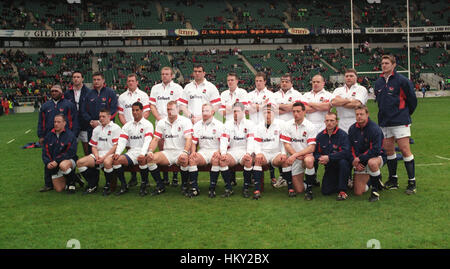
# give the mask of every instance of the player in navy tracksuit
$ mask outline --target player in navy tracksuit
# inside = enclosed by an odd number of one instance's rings
[[[354,184],[354,191],[356,195],[362,195],[365,191],[367,184],[371,185],[372,189],[369,201],[373,202],[379,200],[379,192],[383,186],[381,180],[381,174],[380,169],[383,164],[383,158],[384,152],[382,148],[383,134],[379,126],[369,118],[369,113],[367,107],[362,105],[355,108],[356,119],[356,123],[351,126],[348,133],[351,150],[351,157],[352,165],[355,169]],[[367,178],[367,174],[369,174],[370,178]]]
[[[58,114],[64,114],[67,120],[67,124],[66,127],[72,131],[76,136],[79,131],[78,117],[75,105],[69,101],[64,98],[62,93],[62,89],[60,85],[53,85],[50,91],[52,99],[49,100],[42,105],[40,109],[38,118],[37,134],[39,138],[39,142],[42,146],[45,137],[54,127],[54,117]],[[51,177],[48,173],[45,173],[44,179],[45,185],[40,191],[43,192],[48,191],[53,189]]]
[[[398,189],[397,165],[397,161],[395,149],[395,143],[397,143],[402,154],[406,170],[409,178],[406,194],[414,194],[416,190],[415,170],[414,157],[410,149],[409,139],[411,135],[410,128],[411,122],[411,117],[417,106],[417,99],[412,82],[405,77],[395,72],[396,62],[395,58],[390,55],[383,55],[381,65],[383,74],[375,83],[374,90],[379,109],[378,116],[379,125],[382,129],[384,136],[383,146],[386,151],[388,161],[389,179],[386,183],[386,189]]]
[[[87,129],[88,133],[88,142],[91,138],[93,129],[100,124],[98,120],[100,110],[105,108],[111,111],[111,120],[114,121],[114,118],[117,113],[118,100],[115,92],[111,88],[104,86],[105,79],[102,73],[93,73],[93,88],[86,96],[86,100],[85,104],[81,108],[81,112],[82,116],[85,121],[89,122],[89,125]]]
[[[76,71],[72,73],[72,84],[70,88],[64,93],[64,98],[72,102],[76,106],[78,119],[78,123],[80,128],[80,132],[77,140],[81,140],[83,146],[84,154],[87,155],[89,154],[87,135],[87,130],[89,126],[89,122],[84,119],[81,114],[80,109],[84,105],[87,94],[91,91],[83,82],[83,77],[80,71]]]
[[[347,133],[341,129],[338,128],[338,122],[337,113],[329,112],[325,117],[326,128],[316,136],[316,145],[314,155],[316,161],[320,164],[325,165],[325,171],[322,182],[322,193],[325,195],[329,195],[333,193],[339,193],[337,199],[338,200],[345,200],[347,197],[347,182],[350,172],[350,146]]]
[[[54,181],[55,190],[59,192],[63,190],[67,183],[68,188],[68,193],[75,193],[75,183],[76,179],[75,172],[75,163],[78,159],[76,154],[77,146],[76,148],[77,141],[75,135],[70,130],[66,128],[66,120],[64,114],[59,114],[54,117],[54,128],[45,136],[42,149],[42,157],[47,173],[51,175],[52,180],[63,177],[66,179],[66,184],[58,184]]]

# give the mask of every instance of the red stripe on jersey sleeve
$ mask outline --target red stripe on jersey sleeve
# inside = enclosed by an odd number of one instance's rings
[[[150,102],[155,103],[156,103],[156,99],[152,97],[150,97],[149,100]]]
[[[250,133],[249,135],[248,133],[246,137],[248,138],[249,137],[254,137],[254,134]]]
[[[185,130],[184,133],[185,134],[193,133],[193,129],[187,129],[189,130]]]
[[[311,139],[307,139],[307,143],[310,144],[308,143],[316,142],[316,138],[309,138]]]
[[[187,105],[188,103],[188,101],[182,98],[180,98],[179,97],[178,102],[180,102]]]
[[[143,105],[143,110],[148,109],[150,109],[150,105],[149,104],[144,106]]]
[[[161,139],[162,138],[162,134],[155,131],[154,134],[156,136]]]
[[[291,142],[291,138],[283,135],[281,133],[280,135],[280,139],[285,142],[289,142],[290,143]]]
[[[219,103],[220,103],[221,99],[220,98],[216,98],[218,99],[215,99],[209,102],[212,104]]]
[[[121,107],[119,106],[117,107],[119,111],[123,112],[125,110]]]
[[[258,142],[262,142],[262,139],[261,138],[255,137],[254,140]]]
[[[96,146],[98,143],[95,141],[91,139],[89,143],[92,145]]]
[[[144,137],[149,136],[153,137],[153,134],[150,132],[149,132],[145,134]]]
[[[116,144],[118,142],[118,138],[114,138],[116,139],[112,139],[113,144]]]
[[[123,134],[121,134],[120,137],[125,139],[128,140],[129,138],[127,135]]]

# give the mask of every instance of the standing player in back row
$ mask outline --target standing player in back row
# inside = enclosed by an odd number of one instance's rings
[[[173,76],[173,70],[169,67],[163,67],[161,70],[161,83],[154,85],[151,90],[150,95],[150,104],[151,112],[155,119],[155,128],[160,120],[166,119],[167,115],[167,103],[171,101],[176,101],[180,98],[183,88],[172,80]],[[172,186],[178,186],[177,172],[173,172]],[[170,184],[169,183],[169,176],[168,172],[163,172],[163,180],[166,185]],[[164,149],[164,139],[160,139],[158,145],[160,151]]]
[[[238,87],[238,83],[239,81],[238,77],[236,73],[228,73],[227,77],[227,81],[228,89],[221,93],[221,106],[219,110],[222,114],[226,121],[233,121],[233,108],[232,108],[235,103],[240,102],[247,106],[248,102],[247,97],[247,91],[243,89]]]
[[[128,89],[119,96],[118,101],[118,116],[120,121],[123,126],[128,122],[134,121],[132,110],[132,105],[136,102],[140,102],[143,106],[143,118],[148,119],[150,112],[150,107],[148,98],[147,94],[138,88],[138,79],[136,74],[129,74],[127,77],[127,85]],[[131,172],[132,177],[128,184],[129,188],[137,185],[137,181],[136,172]]]
[[[183,113],[183,115],[191,120],[192,124],[194,124],[202,119],[202,105],[205,103],[210,103],[213,107],[215,112],[220,108],[221,102],[220,95],[218,90],[215,85],[205,79],[206,74],[203,65],[194,65],[193,72],[194,80],[186,85],[178,101],[178,105],[180,106],[180,109]]]
[[[414,157],[410,149],[409,139],[411,135],[410,126],[412,122],[411,117],[417,106],[417,99],[412,82],[405,77],[395,71],[396,63],[395,57],[391,55],[383,55],[381,63],[382,73],[381,77],[375,82],[374,90],[379,110],[378,115],[378,121],[384,135],[383,147],[386,151],[387,157],[387,164],[389,172],[389,179],[385,185],[387,189],[398,189],[397,165],[397,161],[395,149],[396,142],[402,154],[409,181],[406,191],[408,195],[416,193],[415,166]]]

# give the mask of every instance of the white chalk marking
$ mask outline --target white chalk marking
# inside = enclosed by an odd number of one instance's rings
[[[442,163],[432,163],[428,164],[416,164],[416,166],[439,166],[444,164]]]
[[[450,158],[446,158],[441,156],[436,155],[434,156],[440,159],[449,160],[450,160]]]
[[[14,139],[11,140],[6,143],[9,144],[14,141],[16,140]]]
[[[26,131],[25,134],[29,133],[30,131],[31,133],[31,129],[30,129]]]

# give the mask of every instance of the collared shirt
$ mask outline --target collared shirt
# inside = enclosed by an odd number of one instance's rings
[[[248,94],[246,90],[240,88],[236,88],[232,94],[230,90],[227,90],[221,93],[221,106],[219,110],[219,111],[223,111],[226,110],[226,106],[233,106],[234,104],[235,103],[240,102],[247,106],[248,102]],[[226,115],[226,121],[227,121],[233,120],[233,113],[230,113]]]
[[[140,102],[143,106],[143,112],[149,111],[150,110],[149,99],[148,95],[143,91],[138,88],[136,88],[136,90],[132,92],[129,89],[121,94],[118,99],[118,110],[119,114],[121,114],[125,116],[125,118],[126,122],[133,121],[134,119],[132,115],[132,104],[136,102]]]
[[[94,128],[92,136],[89,142],[90,146],[96,147],[100,154],[101,155],[109,151],[112,147],[118,143],[118,140],[122,130],[120,126],[111,121],[110,123],[105,126],[99,125],[95,128]]]
[[[219,92],[215,85],[205,79],[202,83],[198,84],[195,81],[195,80],[187,84],[182,92],[181,96],[178,100],[178,105],[185,105],[190,113],[195,116],[201,116],[202,112],[202,105],[205,103],[209,103],[213,106],[219,106],[220,108],[221,101]]]
[[[269,152],[273,153],[280,152],[285,153],[285,150],[283,144],[280,139],[282,128],[285,123],[283,120],[278,119],[274,119],[270,126],[267,129],[265,121],[257,125],[255,135],[255,154],[263,152]]]
[[[317,103],[329,103],[332,97],[332,94],[324,89],[323,89],[317,93],[316,93],[312,90],[308,92],[303,95],[302,101],[306,103],[312,102]],[[325,115],[326,115],[328,111],[317,111],[315,112],[306,114],[306,118],[318,128],[317,132],[318,132],[325,128],[324,119],[325,121]]]
[[[194,144],[198,144],[200,149],[205,149],[209,150],[218,151],[220,147],[220,138],[224,131],[224,125],[219,121],[213,117],[210,122],[206,123],[202,120],[194,124],[193,131],[192,140]]]
[[[251,121],[244,118],[238,123],[235,121],[230,121],[225,124],[225,130],[222,136],[223,143],[221,143],[220,147],[221,154],[225,154],[227,150],[227,146],[229,151],[235,150],[239,150],[246,151],[246,153],[252,154],[254,151],[254,142],[255,124]]]
[[[341,159],[345,159],[350,160],[350,148],[349,139],[347,133],[343,130],[338,127],[337,126],[330,136],[328,133],[326,128],[316,136],[316,146],[314,154],[315,159],[317,160],[323,155],[327,155],[330,161],[340,160]]]
[[[153,133],[154,129],[152,124],[147,119],[143,118],[137,122],[133,120],[128,122],[122,127],[122,131],[119,137],[118,144],[116,150],[116,154],[121,154],[127,145],[130,151],[135,152],[139,152],[141,156],[147,153],[149,145],[153,137]]]
[[[161,118],[167,117],[167,103],[171,101],[177,101],[181,96],[183,89],[180,85],[172,81],[171,81],[166,85],[163,83],[156,84],[151,88],[150,97],[150,104],[155,106]]]
[[[366,88],[357,83],[353,84],[349,89],[348,86],[344,84],[344,86],[336,88],[333,92],[331,100],[339,96],[346,99],[355,100],[359,100],[364,106],[367,102],[368,98],[368,92]],[[336,108],[339,118],[341,119],[345,118],[352,119],[355,121],[352,123],[356,122],[354,109],[345,108],[341,106],[337,106]]]
[[[300,102],[302,98],[302,94],[298,91],[291,87],[286,93],[281,89],[278,91],[274,93],[274,101],[277,105],[282,104],[292,104],[296,102]],[[292,112],[288,112],[290,113],[279,114],[279,113],[276,114],[278,119],[285,120],[283,121],[288,121],[294,118]]]
[[[280,137],[282,142],[291,144],[296,153],[306,148],[310,145],[316,144],[316,139],[315,126],[308,120],[305,117],[301,124],[296,124],[294,119],[289,121],[285,123]]]
[[[156,127],[155,136],[160,139],[164,139],[164,150],[177,150],[182,151],[185,147],[186,138],[191,137],[193,130],[192,122],[187,118],[181,115],[178,115],[176,120],[172,123],[169,122],[168,118],[165,118],[159,121]]]
[[[264,89],[260,91],[256,89],[249,93],[247,97],[248,99],[248,103],[249,105],[254,104],[256,104],[260,105],[259,112],[250,113],[249,116],[250,116],[250,120],[256,124],[260,122],[264,121],[262,104],[263,105],[268,99],[267,103],[271,103],[275,104],[275,100],[273,92],[269,91],[266,87]]]

